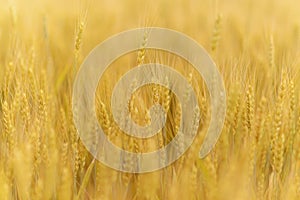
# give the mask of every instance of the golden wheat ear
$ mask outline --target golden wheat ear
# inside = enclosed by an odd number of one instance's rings
[[[226,108],[225,97],[227,95],[222,93],[216,97],[219,99],[214,100],[214,109],[212,106],[212,115],[210,123],[205,137],[199,153],[199,157],[202,159],[206,157],[214,147],[216,144],[221,134],[225,120],[226,119],[222,116],[225,116],[226,112]],[[200,110],[194,110],[194,118],[198,117],[200,120]]]

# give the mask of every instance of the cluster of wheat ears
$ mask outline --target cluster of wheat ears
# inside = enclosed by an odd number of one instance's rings
[[[219,199],[300,199],[300,107],[299,103],[300,35],[300,3],[295,0],[260,0],[196,1],[166,0],[154,2],[132,0],[126,1],[52,1],[11,1],[1,0],[0,9],[0,190],[0,199],[64,199],[114,199],[153,200],[178,199],[182,200]],[[193,87],[197,94],[201,115],[201,120],[196,139],[190,148],[176,162],[161,170],[143,174],[135,174],[116,171],[95,160],[86,149],[79,138],[73,120],[72,105],[72,87],[75,76],[84,58],[93,47],[111,35],[128,29],[143,26],[156,26],[174,29],[192,37],[206,49],[215,61],[224,80],[227,97],[227,109],[225,122],[218,143],[205,159],[199,159],[199,151],[210,120],[210,99],[202,78],[185,60],[166,52],[146,49],[147,37],[141,45],[141,49],[120,58],[111,65],[100,80],[95,103],[99,122],[111,142],[128,151],[137,152],[148,152],[162,147],[168,143],[178,131],[180,118],[180,102],[168,88],[153,84],[142,87],[133,94],[129,106],[132,120],[141,125],[150,124],[148,109],[154,103],[160,103],[167,113],[167,126],[156,135],[146,140],[140,140],[124,134],[115,123],[110,110],[110,95],[115,84],[126,71],[143,63],[159,62],[173,67],[183,75]],[[133,161],[129,158],[122,158],[121,163],[130,167]],[[182,147],[179,141],[178,148]]]

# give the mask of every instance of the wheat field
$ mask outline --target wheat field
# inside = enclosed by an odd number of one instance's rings
[[[296,0],[240,0],[161,0],[157,1],[119,0],[67,0],[63,1],[13,0],[0,0],[0,185],[0,199],[42,200],[53,199],[148,200],[231,200],[264,199],[285,200],[300,199],[300,106],[299,102],[300,58],[300,2]],[[72,104],[72,91],[74,79],[84,59],[95,46],[112,35],[129,29],[152,26],[173,29],[190,36],[206,49],[215,62],[223,78],[226,91],[227,108],[225,121],[220,138],[210,154],[203,159],[199,159],[199,151],[210,120],[210,99],[201,75],[195,73],[189,63],[169,53],[144,48],[120,58],[110,66],[99,82],[96,103],[98,121],[110,140],[121,148],[134,152],[148,152],[162,147],[172,140],[177,131],[180,118],[180,103],[168,88],[153,84],[138,89],[133,95],[128,106],[133,120],[140,125],[150,124],[148,109],[154,103],[160,103],[167,113],[167,124],[163,131],[146,141],[130,137],[122,132],[114,121],[110,109],[110,95],[115,84],[126,71],[143,63],[157,61],[171,66],[185,76],[196,92],[201,113],[201,120],[196,139],[188,150],[174,163],[161,170],[142,174],[126,173],[114,170],[97,161],[86,149],[78,135],[73,121]],[[129,165],[133,162],[130,158],[122,158],[123,165]]]

